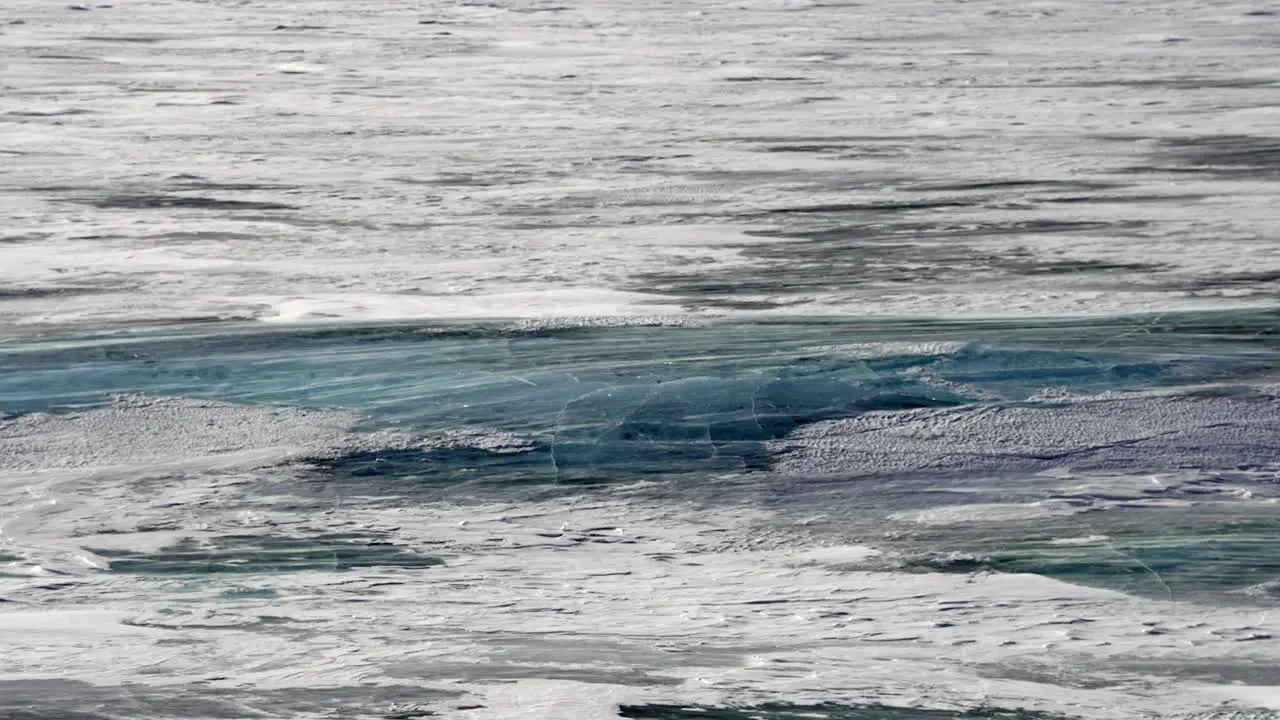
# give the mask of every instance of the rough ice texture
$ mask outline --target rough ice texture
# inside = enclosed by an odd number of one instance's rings
[[[416,444],[420,447],[449,449],[472,448],[500,454],[527,452],[536,446],[535,441],[530,438],[513,433],[479,428],[462,428],[443,432],[440,436],[422,440]]]
[[[512,328],[518,331],[532,332],[585,327],[698,327],[714,321],[715,316],[710,315],[694,316],[684,315],[642,315],[554,317],[521,320],[513,323]]]
[[[1280,628],[1266,611],[1128,596],[1033,575],[906,573],[885,570],[877,547],[845,540],[820,523],[749,503],[706,503],[678,492],[623,488],[537,501],[529,494],[386,503],[336,491],[320,467],[262,465],[327,453],[401,447],[481,447],[501,453],[526,447],[519,435],[466,431],[425,439],[353,433],[350,414],[125,395],[110,407],[61,415],[27,415],[1,425],[7,482],[0,525],[0,641],[8,652],[0,682],[60,677],[46,698],[15,691],[25,710],[55,717],[137,703],[159,718],[239,707],[241,714],[275,712],[297,717],[376,717],[415,712],[478,719],[597,720],[623,702],[744,703],[773,700],[965,707],[987,704],[1058,711],[1098,720],[1211,708],[1224,699],[1275,704],[1255,689],[1275,660]],[[1087,402],[1056,425],[1037,408],[884,413],[863,415],[863,437],[896,431],[912,456],[942,467],[999,436],[1019,463],[1027,442],[1071,452],[1097,445],[1125,447],[1145,425],[1166,444],[1146,451],[1214,461],[1176,448],[1201,448],[1202,432],[1222,431],[1245,449],[1274,414],[1268,396],[1247,399],[1157,397]],[[976,525],[1035,521],[1017,507],[953,507]],[[846,438],[850,427],[833,422],[798,431],[797,440]],[[887,437],[869,442],[886,468],[921,466],[894,461]],[[935,513],[882,521],[955,526]],[[822,451],[854,468],[861,459],[835,443]],[[86,481],[85,470],[112,468],[111,482]],[[134,683],[124,700],[104,688]]]
[[[814,423],[770,445],[781,471],[801,475],[854,475],[922,471],[1040,471],[1060,466],[1084,470],[1133,469],[1153,470],[1183,467],[1231,468],[1275,464],[1280,447],[1280,401],[1270,396],[1240,397],[1169,397],[1157,395],[1093,400],[1043,407],[986,405],[898,412],[872,412],[853,418]]]
[[[496,453],[525,452],[534,445],[531,440],[513,433],[477,428],[461,428],[429,436],[406,431],[386,430],[360,433],[353,429],[365,418],[357,411],[246,405],[211,400],[120,394],[106,407],[64,414],[33,413],[0,422],[0,473],[130,470],[189,471],[198,468],[243,469],[281,464],[290,461],[331,459],[349,453],[411,449],[473,448]]]
[[[885,342],[866,342],[818,348],[832,353],[837,356],[863,360],[930,355],[942,356],[956,353],[967,347],[966,343],[955,341],[924,341],[920,342],[889,341]]]
[[[724,3],[337,0],[84,3],[8,0],[0,11],[0,335],[72,326],[243,318],[271,321],[412,317],[558,317],[750,312],[936,316],[1089,314],[1275,303],[1277,142],[1274,18],[1261,2],[1174,0],[949,3],[764,0]],[[346,495],[300,507],[300,497],[264,498],[285,459],[366,447],[348,415],[158,399],[142,406],[22,418],[0,425],[0,648],[0,714],[332,717],[599,720],[619,702],[824,701],[1033,706],[1116,720],[1208,710],[1224,699],[1277,708],[1275,618],[1265,612],[1128,597],[1033,576],[900,574],[849,569],[873,554],[860,546],[826,546],[750,513],[612,499],[364,507]],[[906,412],[813,427],[780,444],[783,467],[805,473],[1117,465],[1138,450],[1165,462],[1244,462],[1271,454],[1267,401],[1139,400],[1044,411],[1030,408]],[[376,553],[408,547],[441,555],[446,564],[140,581],[109,569],[112,557],[156,558],[227,537],[333,541],[336,535]],[[108,467],[118,482],[81,482]]]
[[[6,472],[164,467],[189,468],[204,461],[213,466],[239,467],[279,463],[291,458],[324,455],[361,446],[366,440],[351,430],[361,416],[351,412],[310,410],[284,407],[255,407],[215,401],[120,394],[110,406],[77,413],[26,415],[0,423],[0,471]],[[380,437],[378,445],[394,442],[393,436]]]
[[[67,4],[11,0],[0,10],[1,128],[0,322],[8,326],[233,318],[276,320],[465,316],[585,316],[687,311],[841,313],[861,315],[1047,315],[1274,304],[1280,257],[1275,245],[1280,115],[1272,97],[1280,77],[1266,4],[1247,0],[940,4],[933,0],[863,3],[757,0],[681,4],[611,0],[561,4],[511,0],[491,4],[299,1],[289,3],[155,2]]]
[[[349,717],[384,717],[392,700],[458,718],[565,720],[607,719],[618,701],[749,703],[764,700],[939,706],[1023,706],[1116,720],[1210,708],[1233,694],[1258,702],[1232,680],[1253,682],[1275,659],[1276,619],[1255,609],[1201,606],[1136,598],[1029,575],[957,575],[869,572],[856,567],[875,552],[861,546],[819,544],[784,519],[739,508],[699,509],[605,497],[530,502],[364,508],[356,504],[298,507],[294,498],[256,499],[252,514],[238,508],[243,486],[228,479],[169,483],[136,500],[127,524],[107,502],[81,504],[38,530],[45,538],[80,527],[79,544],[105,551],[159,554],[176,537],[207,538],[229,533],[293,537],[322,530],[369,534],[380,546],[423,547],[446,561],[430,568],[372,567],[346,572],[189,576],[176,596],[172,586],[81,566],[54,584],[46,577],[7,581],[0,631],[9,659],[0,678],[56,677],[99,687],[68,687],[30,703],[55,714],[103,700],[103,688],[132,681],[138,702],[228,701],[265,711],[329,691],[335,696],[290,716],[317,717],[365,697],[370,705],[345,711]],[[373,689],[410,686],[419,687],[419,696],[383,697]],[[1216,675],[1217,687],[1188,682]]]

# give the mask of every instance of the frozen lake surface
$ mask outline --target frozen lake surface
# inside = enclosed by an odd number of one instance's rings
[[[1280,75],[1277,8],[1260,1],[895,2],[360,2],[131,1],[68,6],[13,0],[0,9],[0,198],[7,222],[0,231],[0,310],[7,325],[181,321],[222,318],[298,319],[632,314],[665,311],[937,316],[1050,315],[1272,305],[1280,272],[1274,207],[1280,167]]]
[[[1280,6],[1266,2],[1129,1],[660,2],[120,0],[79,4],[10,0],[0,7],[0,639],[0,717],[45,720],[244,718],[771,720],[1280,718],[1280,310]]]

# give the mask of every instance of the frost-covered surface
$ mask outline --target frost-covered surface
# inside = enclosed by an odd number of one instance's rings
[[[970,406],[937,410],[868,413],[855,418],[811,424],[775,443],[775,452],[783,452],[782,470],[807,475],[837,474],[841,476],[910,471],[1041,471],[1062,465],[1093,470],[1129,467],[1137,460],[1152,470],[1186,467],[1212,467],[1257,466],[1275,462],[1280,435],[1280,400],[1270,396],[1251,397],[1149,397],[1089,400],[1039,407]]]
[[[171,577],[140,583],[133,575],[101,574],[9,581],[0,628],[10,652],[6,678],[55,677],[106,686],[129,682],[152,687],[158,704],[222,695],[248,706],[271,711],[286,688],[297,693],[343,690],[361,718],[390,714],[379,686],[413,685],[419,692],[407,698],[451,717],[608,718],[618,700],[700,702],[772,700],[958,706],[986,703],[1066,710],[1083,717],[1122,718],[1208,706],[1231,694],[1232,680],[1254,685],[1276,658],[1269,635],[1280,631],[1267,612],[1141,600],[1028,575],[889,574],[847,568],[859,548],[824,547],[820,553],[785,545],[795,528],[733,511],[698,511],[600,499],[366,510],[345,506],[343,528],[438,556],[445,564],[409,569],[389,562],[361,572]],[[164,521],[191,534],[192,510],[159,508],[161,499],[220,505],[239,494],[225,482],[202,490],[171,484],[125,519],[82,517],[82,542],[101,553],[156,552],[154,534],[173,537],[173,529],[137,535],[134,525]],[[253,515],[204,516],[201,534],[304,534],[329,524],[313,513],[287,512],[258,497]],[[33,704],[66,708],[67,698],[45,697]]]
[[[1280,713],[1278,337],[1280,118],[1275,38],[1280,8],[1255,0],[711,1],[118,0],[88,3],[6,0],[0,19],[0,716],[47,720],[242,718],[786,720],[942,720],[918,708],[1027,720],[1042,710],[1087,719],[1273,717]]]
[[[13,0],[0,9],[0,209],[0,320],[13,327],[248,318],[282,321],[335,318],[600,316],[684,312],[785,312],[912,316],[1062,315],[1273,304],[1280,261],[1275,246],[1279,121],[1274,8],[1264,1],[826,2],[775,0],[668,2],[503,0],[487,3],[300,0],[281,2],[127,0],[79,5]]]
[[[341,447],[348,429],[359,417],[343,412],[322,413],[294,408],[246,408],[218,402],[119,395],[109,407],[61,417],[35,413],[0,423],[0,472],[11,473],[72,469],[109,471],[115,468],[135,472],[150,465],[189,464],[205,458],[224,461],[231,465],[275,464],[299,455]]]
[[[1273,312],[1054,323],[800,323],[609,326],[462,324],[206,329],[7,343],[0,354],[0,500],[0,712],[38,718],[334,717],[589,720],[620,717],[685,718],[707,708],[752,707],[747,717],[942,720],[970,710],[1055,713],[1086,719],[1171,718],[1212,711],[1280,712],[1280,626],[1274,617],[1280,516]]]

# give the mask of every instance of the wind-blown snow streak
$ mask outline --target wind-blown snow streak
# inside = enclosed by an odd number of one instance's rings
[[[0,324],[6,334],[49,326],[256,318],[271,320],[638,314],[667,310],[902,316],[1063,315],[1274,305],[1280,260],[1275,246],[1279,124],[1273,12],[1264,2],[1179,0],[945,3],[929,0],[859,3],[771,0],[668,2],[500,0],[484,3],[307,0],[50,4],[41,0],[9,0],[0,11],[0,160]]]

